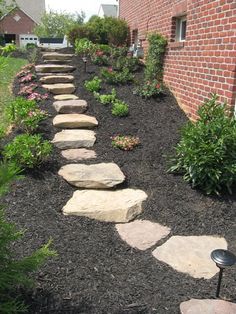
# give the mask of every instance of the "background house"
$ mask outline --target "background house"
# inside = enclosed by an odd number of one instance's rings
[[[232,110],[235,108],[236,88],[236,4],[235,0],[205,0],[201,1],[189,0],[176,0],[172,1],[166,0],[144,0],[139,2],[132,0],[119,0],[119,15],[128,22],[130,28],[131,44],[141,40],[145,51],[148,45],[147,38],[147,33],[157,31],[164,35],[168,40],[168,44],[164,67],[164,80],[174,94],[180,105],[189,116],[194,119],[197,118],[196,112],[199,106],[205,99],[209,97],[209,93],[215,92],[220,95],[220,100],[229,104]]]
[[[34,27],[39,23],[42,16],[45,11],[45,0],[16,0],[17,7],[13,9],[1,18],[0,23],[0,33],[5,43],[9,43],[13,41],[18,45],[23,46],[29,43],[37,43],[37,36],[34,35],[33,32]],[[6,0],[7,4],[11,4],[11,0]]]
[[[101,4],[99,9],[98,16],[103,18],[103,17],[107,16],[108,17],[117,17],[118,15],[118,5],[108,4]]]

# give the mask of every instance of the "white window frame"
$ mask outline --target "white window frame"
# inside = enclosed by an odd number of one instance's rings
[[[186,23],[185,36],[186,37],[187,23],[187,16],[185,15],[186,16],[178,17],[176,19],[176,41],[181,42],[183,42],[187,39],[185,38],[182,38],[183,32],[183,25],[184,21]]]

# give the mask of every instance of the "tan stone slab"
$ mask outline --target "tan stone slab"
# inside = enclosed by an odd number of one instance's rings
[[[44,60],[61,60],[61,61],[70,59],[75,55],[71,54],[67,54],[55,52],[50,52],[52,53],[48,52],[50,53],[43,53],[42,57],[43,57]]]
[[[46,89],[50,92],[57,95],[60,94],[69,94],[74,92],[75,91],[75,87],[74,84],[68,83],[59,83],[57,84],[43,84],[42,87]]]
[[[191,299],[191,300],[184,302],[180,303],[180,308],[181,314],[235,314],[236,312],[236,304],[222,300],[207,299],[203,300],[195,299]]]
[[[72,149],[64,150],[61,152],[62,156],[68,160],[73,161],[79,161],[83,160],[92,159],[96,158],[97,156],[95,151],[82,148],[78,149]]]
[[[69,128],[73,129],[74,128],[92,128],[98,125],[98,122],[95,117],[90,116],[82,114],[59,114],[61,115],[56,115],[54,119],[53,120],[53,125],[58,128]]]
[[[65,114],[75,114],[73,113],[79,114],[84,113],[87,109],[87,102],[84,100],[67,100],[63,101],[57,101],[53,103],[53,105],[55,109],[58,113]]]
[[[167,236],[170,232],[170,228],[161,225],[147,220],[136,220],[126,224],[117,224],[116,229],[123,241],[124,241],[132,247],[137,248],[140,250],[145,250],[155,245],[158,241]]]
[[[213,277],[219,270],[211,259],[210,255],[213,250],[218,249],[227,249],[227,244],[226,239],[212,236],[173,236],[166,242],[161,246],[156,249],[152,252],[153,256],[159,260],[166,263],[176,270],[180,272],[186,273],[195,278],[202,278],[209,279]]]
[[[69,64],[73,61],[71,60],[67,59],[69,60],[44,60],[43,62],[46,64]]]
[[[41,77],[39,81],[44,84],[48,84],[65,83],[70,83],[74,81],[74,76],[72,75],[51,75],[49,76],[45,76]]]
[[[42,64],[40,65],[36,65],[35,68],[36,72],[46,73],[48,72],[52,73],[63,72],[71,72],[75,70],[75,68],[74,66],[63,64],[65,65],[55,64]]]
[[[54,96],[54,99],[58,101],[67,100],[75,100],[79,99],[79,97],[75,95],[71,94],[60,94],[62,95],[58,95]]]
[[[53,144],[60,149],[65,149],[84,148],[89,148],[93,146],[96,140],[95,133],[94,131],[88,130],[63,130],[60,132],[56,133],[53,140],[52,141]]]
[[[61,168],[58,173],[61,176],[69,183],[74,186],[83,188],[100,189],[108,189],[113,187],[125,181],[125,177],[118,165],[114,163],[100,163],[98,164],[89,165],[83,164],[69,164],[62,167]]]
[[[107,190],[106,191],[100,190],[82,190],[74,192],[73,196],[67,203],[63,208],[63,213],[66,215],[70,215],[83,216],[99,220],[99,221],[114,222],[116,223],[127,222],[133,219],[143,211],[142,205],[143,201],[147,199],[147,195],[143,190],[125,189],[113,191]]]

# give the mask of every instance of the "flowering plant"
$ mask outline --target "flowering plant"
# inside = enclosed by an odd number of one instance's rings
[[[131,73],[130,73],[128,69],[126,69],[126,68],[119,72],[118,71],[114,71],[112,67],[108,67],[101,70],[101,75],[102,77],[107,83],[115,85],[121,84],[125,84],[129,82],[133,81],[134,77],[135,76]]]
[[[32,92],[31,94],[27,96],[27,99],[30,100],[34,100],[38,101],[48,99],[48,95],[49,97],[48,93],[42,94],[41,94],[37,92]]]
[[[15,75],[19,78],[27,75],[32,72],[34,72],[35,66],[32,62],[31,64],[28,64],[22,67],[20,72],[19,72]]]
[[[119,135],[112,137],[112,146],[116,148],[118,148],[122,150],[128,151],[134,149],[134,147],[140,144],[140,141],[138,137],[130,136],[126,136]]]
[[[36,78],[36,76],[32,73],[31,72],[25,75],[20,77],[19,81],[20,83],[24,83],[28,82],[26,83],[30,82]]]
[[[161,83],[156,80],[151,80],[153,81],[149,81],[143,82],[145,83],[134,91],[134,94],[136,94],[145,98],[155,97],[159,95],[163,90],[163,87]]]
[[[21,85],[20,89],[18,93],[18,95],[24,95],[26,96],[32,94],[34,90],[38,87],[38,85],[34,83],[29,84],[31,85]]]

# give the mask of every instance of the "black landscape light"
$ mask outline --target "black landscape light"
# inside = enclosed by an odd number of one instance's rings
[[[217,249],[211,252],[211,256],[212,260],[216,263],[216,266],[220,269],[217,287],[216,294],[217,299],[219,296],[221,284],[222,277],[224,268],[232,266],[236,263],[236,256],[231,252],[227,250],[221,249]]]
[[[88,71],[87,70],[87,61],[88,61],[86,56],[83,56],[82,59],[84,63],[84,72]]]

